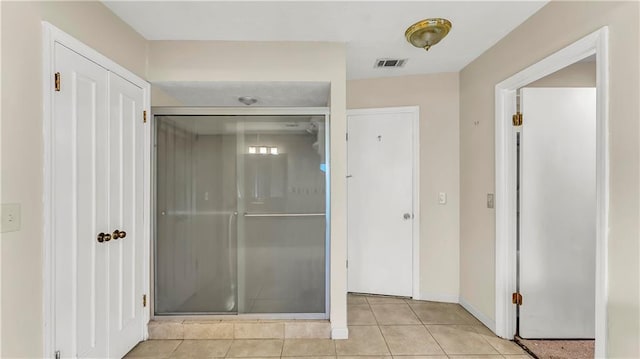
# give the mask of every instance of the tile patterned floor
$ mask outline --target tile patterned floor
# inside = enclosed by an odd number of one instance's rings
[[[186,340],[152,340],[139,343],[125,358],[252,358],[357,359],[445,359],[529,359],[529,355],[513,342],[498,338],[480,322],[458,304],[417,301],[399,298],[356,295],[348,295],[348,314],[349,340],[311,339]]]

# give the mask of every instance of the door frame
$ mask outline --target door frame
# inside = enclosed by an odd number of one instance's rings
[[[44,358],[55,357],[55,319],[54,286],[55,280],[54,267],[55,244],[52,237],[54,212],[53,207],[53,180],[52,151],[54,142],[52,121],[53,121],[54,86],[55,56],[54,50],[56,42],[81,55],[143,89],[143,110],[150,115],[150,84],[143,79],[48,22],[42,21],[42,49],[43,53],[42,72],[42,86],[43,106],[42,110],[44,175],[43,182],[43,201],[44,207],[42,268],[43,288],[43,340]],[[146,125],[144,133],[144,159],[147,164],[144,169],[144,198],[143,205],[144,209],[143,226],[144,230],[143,243],[143,291],[149,294],[150,214],[150,150],[151,126]],[[145,323],[143,328],[142,339],[148,339],[147,325],[150,317],[150,305],[144,311],[143,319]]]
[[[151,144],[153,148],[151,164],[151,185],[153,191],[151,195],[151,247],[150,258],[151,262],[150,281],[150,314],[152,320],[195,320],[204,318],[209,319],[228,319],[232,316],[237,319],[274,320],[307,320],[327,319],[331,321],[330,315],[331,305],[331,282],[332,278],[331,263],[331,225],[332,221],[331,202],[331,173],[332,169],[331,158],[332,141],[331,136],[331,115],[329,107],[207,107],[177,106],[153,106],[148,120],[152,131]],[[263,116],[296,115],[325,116],[325,160],[326,164],[325,183],[325,218],[326,222],[325,233],[325,312],[320,314],[316,313],[274,313],[258,314],[246,313],[222,314],[172,315],[155,315],[156,284],[156,245],[157,205],[156,180],[157,158],[155,149],[156,145],[156,123],[155,117],[164,115],[187,116],[191,115],[214,116]]]
[[[415,301],[421,299],[420,288],[420,222],[421,218],[420,213],[420,120],[419,116],[420,110],[420,106],[405,106],[401,107],[392,107],[374,108],[352,109],[346,111],[347,123],[351,115],[369,115],[396,114],[405,113],[411,115],[412,125],[412,136],[413,144],[412,148],[413,158],[412,165],[413,179],[413,197],[412,210],[413,214],[412,245],[412,297]],[[347,217],[347,229],[349,225],[349,221]],[[347,146],[347,158],[348,156],[348,144]],[[348,196],[348,184],[347,186],[347,198]],[[349,240],[347,237],[347,246]]]
[[[516,291],[516,202],[516,158],[515,129],[511,123],[511,116],[515,112],[516,90],[591,55],[596,55],[596,87],[597,91],[596,140],[596,264],[595,357],[606,357],[607,313],[607,255],[609,200],[609,160],[608,127],[609,82],[608,27],[605,26],[506,79],[495,86],[495,201],[496,215],[495,229],[496,233],[495,264],[495,333],[502,338],[512,339],[516,331],[516,308],[511,302],[511,294]]]

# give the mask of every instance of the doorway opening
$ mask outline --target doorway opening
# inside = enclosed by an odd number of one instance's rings
[[[154,262],[154,291],[152,313],[157,317],[231,315],[277,319],[328,319],[329,179],[329,124],[327,108],[254,108],[248,109],[163,107],[153,108],[154,144]]]
[[[559,354],[553,351],[558,339],[595,339],[595,357],[604,357],[606,352],[606,235],[608,206],[607,103],[608,92],[607,35],[606,26],[496,85],[496,332],[502,338],[554,339],[535,355],[542,357]],[[592,126],[587,130],[580,121],[572,124],[570,116],[563,116],[559,121],[542,124],[548,113],[536,122],[536,108],[548,108],[553,100],[564,107],[569,101],[567,93],[588,92]],[[595,57],[595,89],[560,89],[556,87],[576,87],[571,83],[542,84],[551,75],[576,63],[588,65]],[[511,116],[518,112],[518,90],[523,89],[520,94],[524,126],[515,127]],[[565,176],[577,176],[569,187],[563,180],[549,182],[553,174],[563,172]],[[567,298],[563,290],[578,291],[582,294]],[[562,320],[562,324],[547,328],[554,320]],[[566,211],[572,205],[579,205],[577,211]],[[536,344],[528,341],[527,347],[530,351]],[[565,357],[580,357],[580,353],[575,352]],[[590,350],[588,343],[576,347]],[[570,302],[569,309],[563,307],[562,302]],[[587,192],[582,195],[576,195],[580,188]],[[553,212],[565,208],[563,215]],[[538,85],[557,88],[532,88]],[[570,305],[581,300],[584,305]],[[558,145],[568,147],[562,152]],[[544,321],[545,315],[554,318]]]

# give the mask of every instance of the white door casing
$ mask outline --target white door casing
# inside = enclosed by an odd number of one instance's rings
[[[416,295],[414,277],[414,225],[417,220],[414,199],[415,128],[417,121],[417,108],[397,108],[395,109],[375,109],[350,111],[348,115],[348,187],[348,291],[366,293],[405,296]]]
[[[520,308],[519,335],[524,338],[594,338],[595,333],[596,213],[596,88],[523,88],[521,92],[521,108],[525,118],[521,130],[520,241],[520,289],[524,303]]]
[[[53,135],[54,140],[52,157],[53,179],[53,239],[55,243],[55,340],[57,349],[67,356],[78,357],[106,357],[107,317],[108,294],[107,281],[107,245],[96,242],[96,234],[109,231],[107,212],[107,174],[108,146],[103,146],[107,135],[107,98],[108,72],[103,68],[57,43],[55,49],[56,70],[65,78],[64,84],[54,98]]]
[[[609,146],[608,141],[609,97],[609,52],[608,27],[605,26],[597,30],[502,81],[495,86],[495,212],[496,249],[495,254],[495,322],[486,319],[482,321],[500,337],[512,339],[516,331],[516,306],[511,303],[512,294],[516,289],[516,270],[515,262],[517,257],[516,242],[516,159],[515,130],[511,121],[516,90],[592,55],[596,54],[596,87],[597,91],[596,142],[596,196],[597,200],[596,229],[596,292],[595,325],[595,354],[597,358],[606,357],[607,349],[607,289],[608,261],[607,257],[609,201]]]
[[[108,146],[110,155],[109,168],[109,221],[112,227],[111,231],[125,231],[126,237],[118,239],[112,238],[109,248],[109,296],[110,300],[109,323],[109,348],[111,357],[121,357],[140,341],[144,323],[144,308],[142,304],[143,288],[143,256],[144,250],[143,211],[144,177],[143,170],[147,165],[144,160],[144,124],[142,119],[144,94],[142,89],[117,75],[109,72],[109,95],[110,107],[109,124],[110,128]]]
[[[143,305],[142,296],[148,283],[145,274],[148,238],[146,227],[148,216],[145,212],[147,168],[146,138],[147,134],[142,117],[145,107],[145,89],[128,81],[56,41],[51,48],[52,70],[60,75],[60,90],[51,94],[51,125],[45,127],[45,137],[50,153],[45,153],[45,157],[50,159],[45,171],[51,176],[45,187],[51,191],[45,198],[51,209],[46,216],[52,232],[48,237],[51,242],[45,246],[45,269],[48,258],[52,266],[53,275],[50,280],[52,321],[46,314],[45,329],[45,357],[52,357],[56,351],[63,357],[121,357],[145,337],[148,312]],[[113,239],[98,241],[98,233],[111,234]],[[126,237],[115,239],[114,230],[126,231]],[[47,257],[47,248],[52,248],[51,257]],[[45,302],[45,315],[48,306]]]

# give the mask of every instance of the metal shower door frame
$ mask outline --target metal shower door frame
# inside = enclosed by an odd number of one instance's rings
[[[330,256],[331,242],[330,237],[331,219],[330,204],[331,182],[331,162],[330,151],[331,147],[330,134],[330,109],[326,107],[194,107],[169,107],[159,106],[152,107],[149,119],[152,130],[152,134],[150,143],[151,151],[151,208],[150,219],[151,223],[150,234],[152,248],[150,262],[151,266],[150,275],[150,308],[151,320],[167,318],[181,320],[196,319],[204,317],[214,319],[218,317],[227,319],[231,316],[247,319],[329,319],[330,307]],[[157,296],[156,273],[156,266],[157,190],[157,178],[156,174],[157,166],[156,144],[157,134],[156,116],[281,116],[303,115],[316,116],[325,116],[325,161],[326,165],[325,180],[325,313],[261,313],[257,314],[232,312],[228,313],[205,313],[194,315],[175,315],[167,314],[155,315],[155,300]]]

